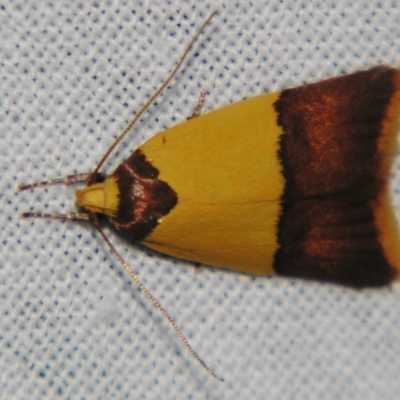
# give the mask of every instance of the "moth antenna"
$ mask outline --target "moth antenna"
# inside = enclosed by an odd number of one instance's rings
[[[220,377],[209,367],[205,363],[191,346],[188,340],[175,321],[167,311],[160,303],[145,286],[142,282],[139,277],[118,252],[114,246],[110,241],[99,224],[97,217],[94,213],[90,212],[89,216],[91,221],[94,225],[108,246],[110,250],[120,263],[125,269],[145,295],[154,305],[168,321],[191,354],[202,366],[209,374],[220,381],[224,382],[224,379]]]
[[[92,176],[89,181],[88,185],[93,184],[96,175],[103,164],[114,149],[120,142],[134,125],[141,116],[146,110],[153,102],[169,83],[175,75],[184,61],[191,48],[205,28],[211,20],[219,11],[214,11],[206,20],[203,24],[199,30],[192,39],[177,64],[164,82],[143,106],[123,130],[116,139],[103,156],[100,161],[95,168]]]
[[[68,185],[85,182],[89,181],[93,173],[80,173],[78,174],[74,174],[59,178],[44,180],[46,181],[37,182],[26,184],[19,185],[18,190],[21,191],[33,188],[52,185],[61,183]]]
[[[63,220],[84,221],[90,221],[90,217],[88,213],[78,212],[73,212],[64,214],[54,213],[29,212],[26,212],[21,215],[22,218],[44,218],[59,219]]]

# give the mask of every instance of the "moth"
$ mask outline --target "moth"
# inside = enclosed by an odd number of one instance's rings
[[[108,176],[99,172],[105,160],[176,73],[196,39],[215,14],[213,12],[193,39],[172,73],[128,125],[99,162],[93,172],[21,186],[20,190],[61,182],[69,184],[85,182],[87,187],[76,191],[76,203],[81,211],[68,214],[25,213],[23,217],[46,217],[90,221],[97,229],[112,251],[146,295],[167,318],[192,354],[212,376],[220,379],[196,354],[170,315],[144,286],[137,275],[121,257],[104,233],[97,216],[103,213],[121,234],[150,248],[179,258],[256,275],[276,274],[332,282],[359,288],[389,284],[398,276],[400,265],[400,242],[398,229],[388,193],[387,182],[397,146],[400,110],[400,71],[394,68],[382,66],[275,93],[263,94],[200,116],[195,113],[194,117],[158,134],[139,147]]]

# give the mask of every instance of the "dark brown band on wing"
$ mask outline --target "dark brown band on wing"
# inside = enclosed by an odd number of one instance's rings
[[[116,179],[120,195],[119,205],[116,217],[110,219],[112,223],[118,230],[123,232],[130,239],[136,241],[142,240],[159,224],[159,219],[170,212],[177,203],[177,195],[173,189],[164,181],[158,179],[159,171],[147,160],[145,156],[140,150],[136,150],[129,158],[118,166],[113,175]]]
[[[399,79],[399,71],[386,67],[379,68],[331,79],[322,82],[284,91],[275,105],[279,124],[283,129],[279,154],[286,183],[282,201],[282,208],[278,229],[278,242],[280,247],[275,256],[274,267],[277,274],[329,281],[358,287],[383,285],[389,283],[397,272],[389,263],[379,240],[374,213],[374,202],[385,188],[387,176],[382,176],[382,164],[387,162],[385,155],[378,151],[380,138],[389,103],[396,91],[395,81]]]

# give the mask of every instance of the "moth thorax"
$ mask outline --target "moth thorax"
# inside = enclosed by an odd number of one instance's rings
[[[75,192],[76,200],[76,204],[78,207],[82,207],[96,213],[104,214],[110,217],[114,217],[117,212],[119,204],[119,190],[115,178],[110,175],[104,182],[93,184]]]

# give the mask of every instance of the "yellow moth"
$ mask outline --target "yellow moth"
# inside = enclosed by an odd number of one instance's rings
[[[268,275],[275,274],[327,281],[358,287],[386,285],[397,277],[400,266],[400,243],[398,230],[387,192],[387,181],[393,157],[397,150],[396,134],[399,128],[400,102],[400,71],[389,67],[379,67],[280,92],[261,95],[191,119],[158,134],[137,149],[109,175],[100,174],[99,170],[110,153],[175,74],[193,43],[214,14],[212,14],[192,41],[181,60],[166,81],[136,116],[90,174],[81,174],[20,187],[26,189],[43,184],[87,182],[87,187],[76,191],[76,204],[81,208],[81,212],[64,215],[28,213],[24,216],[65,218],[92,221],[119,260],[151,300],[168,319],[191,352],[212,375],[216,377],[192,349],[175,322],[143,285],[138,277],[116,251],[100,227],[96,214],[104,214],[122,234],[155,250],[180,258],[252,274]]]

